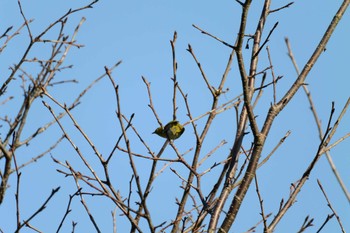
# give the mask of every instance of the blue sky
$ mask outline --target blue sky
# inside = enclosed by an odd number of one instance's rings
[[[158,125],[149,108],[146,88],[140,77],[145,76],[151,84],[154,104],[164,124],[172,118],[172,85],[171,81],[172,67],[170,40],[176,30],[178,34],[176,49],[178,68],[178,81],[188,96],[192,113],[195,117],[209,110],[211,98],[194,61],[186,49],[190,43],[213,86],[217,86],[223,73],[230,50],[225,46],[202,34],[191,25],[194,24],[230,43],[234,43],[240,18],[240,6],[234,1],[227,0],[218,2],[210,1],[105,1],[97,2],[94,8],[83,11],[70,17],[67,24],[66,33],[72,33],[82,17],[87,18],[77,37],[77,43],[86,45],[80,49],[72,48],[65,62],[66,66],[74,63],[74,68],[57,73],[57,80],[77,79],[79,84],[64,84],[48,91],[62,103],[69,103],[93,80],[105,72],[103,66],[111,66],[119,60],[124,61],[112,74],[120,88],[123,113],[128,116],[135,112],[134,125],[156,152],[165,141],[151,134]],[[261,191],[267,212],[277,213],[280,199],[288,197],[290,184],[298,180],[316,152],[319,140],[317,130],[304,93],[300,90],[284,111],[276,118],[262,156],[266,156],[287,131],[291,130],[292,134],[265,166],[258,171]],[[279,24],[271,38],[269,44],[276,75],[284,75],[278,85],[277,98],[281,98],[284,92],[295,79],[296,74],[287,54],[284,38],[289,37],[297,63],[301,69],[316,47],[341,1],[295,1],[293,6],[270,16],[266,26],[265,37],[270,29],[278,20]],[[348,57],[350,46],[348,42],[350,15],[348,11],[306,81],[325,129],[331,106],[331,101],[335,101],[336,117],[349,96]],[[33,220],[33,224],[46,233],[55,229],[66,208],[68,196],[75,191],[74,181],[55,172],[61,168],[51,160],[50,155],[46,157],[22,170],[22,218],[29,216],[55,187],[61,186],[61,190],[43,213]],[[317,229],[330,211],[315,180],[320,179],[334,207],[342,219],[346,229],[350,230],[350,217],[349,204],[342,194],[325,158],[322,158],[301,192],[298,200],[278,226],[275,232],[296,232],[307,215],[315,219],[313,229]],[[73,112],[76,119],[103,155],[109,154],[120,133],[117,117],[114,93],[108,78],[99,83],[83,98],[80,106]],[[178,186],[182,184],[168,168],[154,184],[154,195],[150,197],[155,222],[170,221],[176,209],[175,197],[180,197]],[[68,9],[82,6],[88,1],[52,1],[35,0],[22,3],[26,17],[35,19],[31,26],[34,35],[41,32],[47,25],[65,13]],[[231,147],[235,128],[235,114],[232,109],[217,117],[203,148],[203,156],[211,150],[222,140],[227,140],[227,144],[218,150],[211,162],[223,160]],[[257,195],[252,187],[232,229],[235,232],[244,232],[260,220]],[[0,56],[1,80],[9,74],[8,67],[16,63],[29,42],[24,29],[21,35],[15,38]],[[109,201],[94,197],[87,200],[103,232],[112,232],[111,213],[113,206]],[[15,228],[14,196],[15,180],[13,175],[5,201],[0,207],[1,219],[0,228],[5,232],[12,232]],[[17,29],[23,22],[16,1],[5,0],[0,3],[0,34],[12,24]],[[55,125],[46,136],[33,140],[29,151],[24,148],[17,153],[23,163],[44,150],[62,134]],[[349,157],[350,145],[347,140],[331,151],[335,163],[347,186],[350,187]],[[117,155],[112,162],[115,186],[126,196],[130,175],[127,159]],[[70,231],[70,221],[78,221],[76,232],[88,232],[92,226],[79,201],[75,199],[63,232]],[[38,100],[29,119],[29,124],[25,131],[28,135],[39,126],[53,118]],[[62,161],[66,160],[83,171],[81,162],[65,140],[51,155]],[[240,94],[240,82],[235,61],[225,87],[231,90],[222,97],[222,103]],[[97,163],[91,150],[67,118],[63,123],[76,143],[93,164]],[[267,89],[256,110],[260,127],[272,98],[271,89]],[[193,129],[187,127],[185,134],[175,143],[182,152],[194,146]],[[256,27],[256,21],[260,14],[260,1],[254,1],[246,31],[252,34]],[[333,141],[349,132],[350,118],[346,115]],[[48,44],[36,46],[31,56],[45,58],[50,48]],[[188,120],[183,100],[179,100],[178,118],[182,123]],[[129,224],[120,216],[117,221],[118,232],[129,230]],[[333,218],[324,232],[340,232],[337,223]],[[140,153],[146,153],[135,137],[131,136],[134,150]],[[146,175],[149,163],[139,159],[140,175]],[[268,66],[265,49],[258,68],[263,69]],[[1,106],[1,112],[14,111],[16,104]],[[277,8],[289,2],[275,1],[271,8]],[[180,166],[172,166],[186,176],[186,170]],[[27,69],[34,73],[37,69],[28,64]],[[61,110],[47,99],[57,113]],[[205,119],[197,122],[199,127],[203,126]],[[248,139],[244,145],[248,149],[251,143]],[[244,52],[248,60],[250,50]],[[208,176],[208,184],[215,181]],[[167,156],[174,158],[170,149]],[[213,177],[220,169],[212,171]],[[202,170],[213,164],[209,162]],[[97,172],[101,172],[101,168],[96,166]]]

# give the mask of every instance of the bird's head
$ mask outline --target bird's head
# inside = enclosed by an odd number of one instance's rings
[[[163,127],[159,127],[152,133],[155,134],[156,134],[162,137],[166,137],[166,135],[164,131]]]

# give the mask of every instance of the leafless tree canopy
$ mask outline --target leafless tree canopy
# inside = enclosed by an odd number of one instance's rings
[[[316,165],[322,156],[326,157],[339,184],[339,195],[345,196],[350,203],[350,195],[331,157],[330,150],[349,137],[350,132],[338,137],[333,137],[339,127],[343,128],[342,120],[350,103],[348,96],[344,107],[335,102],[330,107],[326,124],[321,124],[319,116],[306,82],[309,73],[320,57],[350,2],[344,0],[305,65],[299,68],[293,53],[292,42],[285,38],[286,50],[296,72],[293,82],[286,91],[281,89],[278,84],[284,77],[275,73],[274,56],[269,47],[270,41],[279,25],[275,23],[272,27],[266,27],[271,15],[287,12],[293,5],[292,1],[273,10],[270,0],[265,0],[256,22],[249,21],[248,14],[251,10],[251,0],[234,1],[241,9],[239,30],[232,35],[233,41],[225,41],[199,25],[193,25],[193,30],[203,34],[203,38],[215,41],[230,52],[219,82],[213,83],[195,50],[195,45],[188,45],[187,50],[202,78],[199,82],[205,85],[205,92],[211,97],[210,108],[199,115],[193,113],[193,104],[190,100],[191,91],[182,87],[186,81],[178,77],[177,44],[179,39],[176,31],[171,37],[170,43],[172,62],[171,87],[172,103],[167,106],[172,113],[172,120],[181,120],[178,111],[185,111],[188,120],[182,123],[194,143],[188,148],[181,147],[181,138],[176,140],[156,139],[165,141],[161,147],[148,138],[151,132],[144,132],[135,121],[141,115],[125,113],[124,108],[128,100],[121,94],[119,81],[115,75],[121,61],[110,67],[104,66],[104,72],[72,99],[62,103],[53,91],[63,85],[74,85],[80,80],[58,79],[60,72],[71,69],[72,65],[66,63],[66,58],[73,48],[84,47],[76,39],[85,20],[83,16],[73,32],[66,30],[72,16],[88,10],[92,12],[99,1],[95,0],[84,6],[69,10],[40,32],[32,32],[32,19],[28,19],[20,1],[18,5],[24,23],[18,27],[9,25],[0,34],[0,55],[15,46],[15,37],[27,34],[29,42],[18,61],[8,61],[10,72],[8,76],[1,75],[0,96],[1,119],[0,150],[0,206],[15,198],[12,207],[17,216],[6,216],[6,210],[0,208],[0,232],[4,232],[2,224],[7,218],[16,219],[15,232],[20,232],[27,228],[41,233],[39,221],[45,221],[46,206],[57,201],[62,208],[54,217],[60,223],[52,227],[51,231],[61,232],[63,227],[71,224],[71,231],[75,233],[78,221],[70,223],[69,217],[75,202],[81,205],[81,216],[88,219],[92,229],[100,233],[104,223],[98,221],[92,206],[93,201],[108,200],[114,232],[120,227],[128,228],[130,232],[234,232],[233,223],[239,224],[237,216],[242,209],[249,188],[255,190],[260,207],[254,211],[262,216],[246,232],[254,232],[258,229],[266,233],[273,232],[295,203],[302,188],[306,184]],[[317,149],[308,155],[309,161],[293,184],[288,184],[280,189],[290,188],[290,194],[276,201],[280,207],[271,212],[265,208],[264,196],[259,187],[269,181],[258,177],[257,171],[268,163],[292,133],[288,130],[280,139],[273,142],[273,149],[268,152],[264,150],[276,118],[294,98],[297,91],[304,91],[309,102],[319,133],[320,140]],[[95,144],[91,136],[81,125],[73,110],[87,103],[81,100],[103,79],[115,98],[108,101],[115,107],[115,118],[118,123],[118,136],[109,152]],[[31,174],[22,171],[45,159],[51,168],[63,178],[63,183],[58,186],[53,185],[51,190],[44,189],[34,191],[41,195],[41,202],[35,202],[36,209],[30,214],[22,215],[21,196],[33,190],[23,190],[23,179]],[[306,216],[303,223],[296,222],[298,233],[312,227],[320,233],[330,221],[337,221],[340,231],[345,232],[341,217],[333,206],[326,189],[318,179],[319,191],[331,213],[316,226],[312,217]],[[149,110],[154,118],[143,121],[158,121],[158,126],[164,126],[167,122],[159,116],[159,107],[155,104],[157,96],[148,77],[142,77],[139,82],[144,88]],[[208,139],[209,131],[214,127],[224,127],[229,125],[235,128],[228,139],[214,145]],[[235,78],[240,80],[240,90],[231,100],[225,97],[227,93],[232,91],[228,81],[233,69],[239,70]],[[152,198],[166,194],[170,185],[172,190],[176,189],[175,198],[165,206],[156,206]],[[70,195],[62,199],[56,197],[68,181],[76,186],[70,186]],[[167,173],[175,176],[178,183],[169,182],[165,188],[162,182],[156,182]],[[46,120],[37,127],[33,126],[32,117],[39,110]],[[64,147],[70,159],[62,160],[55,152],[56,147]],[[257,107],[267,95],[271,104],[257,114]],[[219,115],[233,112],[230,122],[221,122]],[[121,177],[129,184],[126,189],[118,184],[114,176]],[[115,163],[128,167],[129,173],[115,170]],[[35,55],[36,48],[41,48],[48,52],[46,57]],[[83,139],[85,144],[78,144],[75,131]],[[262,69],[257,65],[263,60],[269,65]],[[50,129],[56,132],[57,138],[48,137]],[[247,31],[247,24],[255,25],[255,31]],[[230,142],[230,151],[219,150]],[[29,158],[26,154],[33,151],[38,154]],[[14,190],[15,196],[8,197],[9,189]],[[289,164],[280,164],[288,169]],[[34,148],[40,148],[42,152],[37,152]],[[161,212],[167,212],[163,219]],[[205,122],[199,126],[198,121]]]

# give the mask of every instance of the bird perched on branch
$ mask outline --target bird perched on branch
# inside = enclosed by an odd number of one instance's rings
[[[161,137],[166,138],[170,140],[174,140],[178,138],[184,133],[185,129],[177,120],[172,120],[174,121],[171,121],[164,126],[164,128],[162,127],[157,128],[153,133],[154,133],[160,136]]]

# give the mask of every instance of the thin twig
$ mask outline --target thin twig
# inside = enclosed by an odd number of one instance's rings
[[[176,120],[177,117],[176,116],[177,107],[176,102],[177,98],[176,98],[178,82],[177,81],[177,65],[176,56],[175,45],[177,38],[177,33],[175,30],[173,37],[173,38],[170,42],[172,50],[173,71],[173,79],[172,77],[173,83],[173,120]]]
[[[326,157],[329,164],[332,170],[332,171],[341,187],[344,194],[347,198],[348,202],[350,202],[350,194],[346,187],[346,186],[339,173],[337,169],[329,151],[328,149],[325,153],[326,153]],[[323,135],[323,133],[320,119],[318,116],[311,94],[306,85],[302,85],[303,89],[308,99],[313,116],[319,132],[320,141],[322,139]],[[287,46],[288,51],[288,55],[291,60],[296,71],[299,76],[300,73],[296,60],[292,51],[290,42],[288,38],[285,38],[285,42]],[[329,145],[329,149],[333,147],[332,144],[330,147]],[[349,98],[348,101],[349,103]],[[336,145],[335,143],[334,146]]]
[[[191,45],[189,43],[188,46],[187,51],[191,54],[197,65],[206,84],[209,91],[211,92],[212,96],[215,96],[215,92],[212,87],[212,85],[210,85],[209,81],[201,65],[201,64],[198,60],[195,54],[194,53],[194,52]]]
[[[226,42],[215,36],[204,30],[193,24],[192,25],[193,27],[197,29],[203,34],[207,35],[220,42],[226,46],[227,46],[232,49],[235,49],[235,47]]]
[[[301,233],[305,231],[308,228],[313,226],[313,222],[314,220],[312,217],[311,220],[309,216],[306,216],[302,225],[297,233]]]
[[[44,202],[38,209],[38,210],[33,213],[27,220],[24,220],[22,224],[18,227],[17,228],[15,232],[18,233],[22,227],[26,225],[28,223],[36,216],[46,208],[46,206],[55,194],[59,191],[60,187],[56,187],[58,188],[52,189],[51,193],[47,199]]]
[[[281,10],[289,7],[293,4],[295,3],[293,2],[291,2],[281,7],[277,8],[273,10],[270,10],[269,13],[273,13]]]
[[[343,225],[339,216],[336,212],[331,203],[322,185],[319,179],[317,179],[317,182],[326,200],[328,204],[327,204],[330,209],[331,209],[337,220],[342,232],[345,233],[345,229],[344,229]]]
[[[268,59],[270,64],[272,77],[274,79],[272,80],[273,86],[273,98],[274,102],[272,103],[276,104],[276,80],[273,67],[272,62],[272,60],[269,47],[268,45],[266,48],[268,55]]]
[[[321,232],[321,231],[324,227],[329,221],[330,219],[334,217],[334,214],[330,214],[332,215],[327,215],[327,216],[324,222],[323,223],[316,232],[317,233]]]
[[[256,192],[259,200],[259,204],[261,212],[262,220],[264,227],[264,232],[267,233],[267,220],[265,214],[264,208],[263,201],[260,191],[258,182],[257,175],[255,175],[255,180],[254,178],[256,188]]]
[[[276,215],[273,220],[269,225],[268,230],[271,231],[275,228],[276,224],[280,221],[282,217],[288,210],[292,205],[294,203],[297,196],[303,186],[308,179],[317,162],[318,162],[323,153],[322,152],[323,148],[327,146],[333,135],[331,132],[333,130],[331,126],[330,127],[331,123],[334,112],[334,104],[332,104],[332,107],[325,134],[319,145],[318,149],[315,155],[313,160],[312,160],[300,179],[299,180],[298,184],[295,186],[293,191],[290,195],[287,201],[279,211]]]

